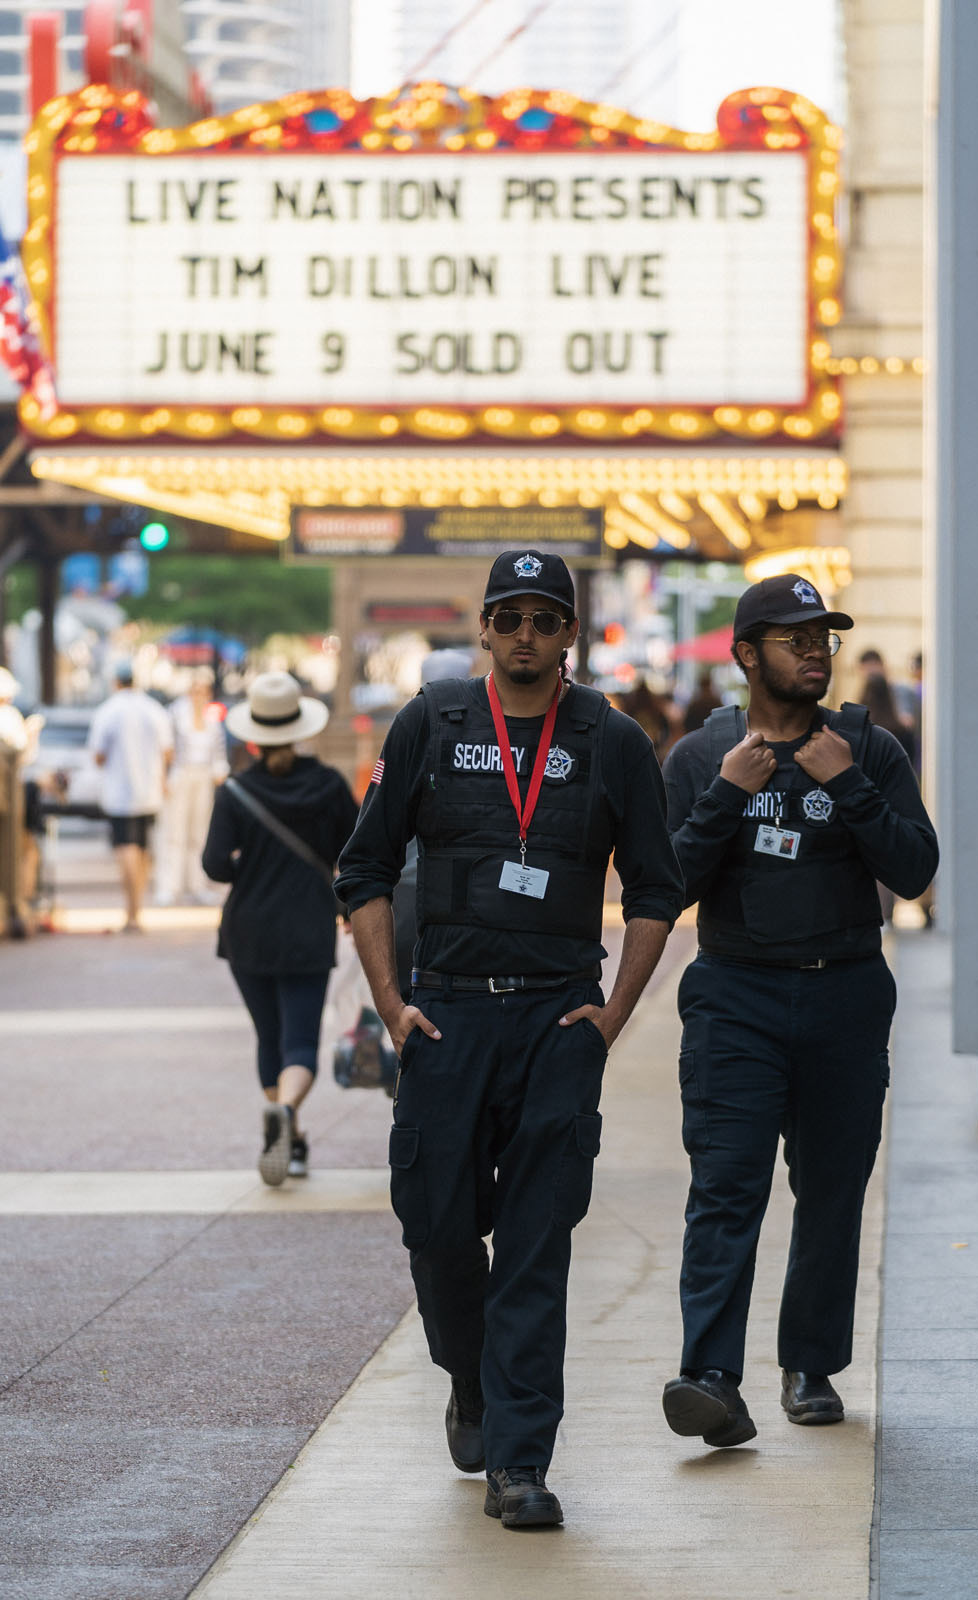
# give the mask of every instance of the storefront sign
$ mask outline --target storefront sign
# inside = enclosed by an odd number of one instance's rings
[[[366,603],[363,609],[364,620],[369,624],[404,627],[459,626],[470,620],[470,608],[449,601],[389,600]]]
[[[293,562],[323,563],[344,556],[436,556],[495,557],[502,547],[521,545],[554,553],[577,562],[599,561],[602,548],[603,511],[576,507],[523,509],[442,507],[433,509],[315,508],[293,507],[291,535],[285,558]]]

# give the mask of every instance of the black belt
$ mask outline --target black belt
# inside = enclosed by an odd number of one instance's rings
[[[727,955],[701,948],[701,953],[715,960],[753,967],[795,970],[823,970],[830,965],[842,960],[859,959],[854,957],[818,958],[810,958],[805,960],[771,959]]]
[[[816,958],[803,961],[799,960],[753,961],[747,964],[781,968],[791,970],[824,970],[830,963],[829,958]]]
[[[579,980],[596,980],[600,975],[600,968],[592,967],[582,971],[565,975],[494,976],[488,977],[451,974],[416,969],[412,970],[412,984],[417,987],[447,987],[455,989],[485,992],[495,994],[518,991],[555,988]]]

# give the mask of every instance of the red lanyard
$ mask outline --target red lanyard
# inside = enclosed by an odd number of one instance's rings
[[[514,761],[504,716],[492,675],[488,679],[488,696],[508,791],[518,819],[521,858],[525,859],[526,841],[529,828],[536,806],[550,749],[551,739],[555,725],[561,686],[558,681],[552,701],[546,715],[537,748],[525,803],[521,805],[519,790]]]

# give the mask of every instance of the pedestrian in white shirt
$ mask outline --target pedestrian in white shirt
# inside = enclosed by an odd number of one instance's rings
[[[161,847],[157,864],[157,904],[171,905],[185,895],[196,903],[206,903],[211,896],[201,862],[214,799],[214,788],[229,775],[223,722],[213,714],[212,697],[214,675],[208,667],[196,669],[188,693],[175,700],[170,708],[174,752],[168,775],[166,800],[161,821]]]
[[[149,843],[151,826],[163,803],[166,773],[173,747],[171,724],[164,707],[134,686],[131,662],[121,662],[115,670],[116,691],[95,711],[88,741],[96,763],[102,770],[102,807],[109,821],[112,844],[120,870],[126,913],[124,931],[138,931],[149,870]]]

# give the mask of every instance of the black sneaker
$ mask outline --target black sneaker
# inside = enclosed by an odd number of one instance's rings
[[[563,1523],[562,1509],[556,1495],[546,1487],[544,1469],[537,1467],[496,1468],[487,1475],[487,1491],[484,1509],[486,1515],[501,1519],[503,1526],[509,1528],[557,1526]]]
[[[263,1116],[264,1146],[258,1162],[259,1174],[268,1186],[280,1186],[287,1175],[291,1156],[294,1120],[294,1114],[290,1106],[267,1106]]]
[[[291,1149],[288,1170],[288,1176],[298,1178],[304,1178],[308,1176],[308,1143],[304,1136],[294,1134],[291,1141]]]
[[[756,1436],[756,1429],[735,1382],[719,1369],[702,1370],[697,1377],[685,1374],[665,1385],[662,1402],[667,1422],[673,1431],[683,1436],[700,1435],[707,1444],[714,1447],[729,1447],[746,1442]]]
[[[482,1424],[484,1405],[480,1379],[452,1376],[452,1387],[445,1418],[449,1451],[454,1464],[460,1471],[470,1473],[481,1472],[486,1468],[482,1435]]]

